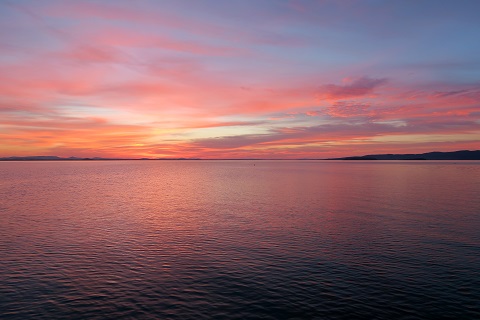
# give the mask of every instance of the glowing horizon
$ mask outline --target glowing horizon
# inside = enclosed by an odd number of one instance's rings
[[[480,45],[476,40],[480,31],[479,2],[395,1],[225,1],[42,1],[20,0],[0,2],[0,157],[48,155],[86,157],[159,158],[163,157],[212,158],[322,158],[385,153],[420,153],[432,151],[480,150]]]

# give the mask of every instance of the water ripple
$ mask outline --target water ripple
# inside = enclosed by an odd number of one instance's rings
[[[313,319],[476,319],[480,315],[480,162],[470,162],[448,165],[436,163],[406,164],[401,163],[349,164],[342,162],[313,162],[267,161],[255,166],[249,161],[138,162],[112,161],[108,162],[84,162],[0,163],[0,314],[2,319]]]

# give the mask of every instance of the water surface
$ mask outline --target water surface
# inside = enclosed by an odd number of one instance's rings
[[[480,162],[472,161],[338,161],[74,161],[70,162],[0,162],[0,317],[7,319],[204,319],[214,318],[251,319],[472,319],[480,317]]]

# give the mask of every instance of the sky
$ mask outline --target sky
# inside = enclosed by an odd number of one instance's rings
[[[372,0],[164,0],[118,0],[112,1],[74,0],[0,0],[0,156],[23,156],[46,155],[87,157],[162,158],[190,157],[201,158],[271,158],[275,159],[322,158],[385,153],[419,153],[433,151],[480,150],[480,1]]]

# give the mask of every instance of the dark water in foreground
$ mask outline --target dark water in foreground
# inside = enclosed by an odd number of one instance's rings
[[[0,318],[11,319],[289,319],[480,319],[480,162],[417,162],[227,161],[107,161],[103,162],[0,162]]]

